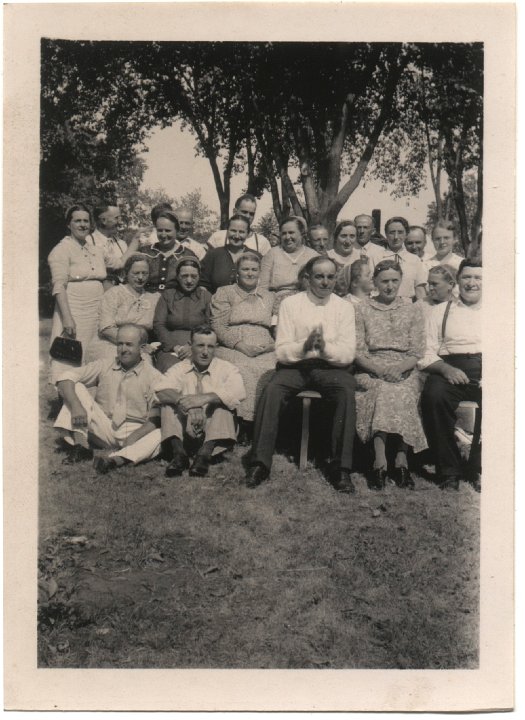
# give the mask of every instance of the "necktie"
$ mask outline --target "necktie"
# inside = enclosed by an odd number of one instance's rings
[[[396,263],[399,264],[401,263],[401,258],[399,254],[397,253],[395,253],[394,258]]]
[[[126,399],[123,387],[124,382],[128,379],[128,375],[124,374],[122,377],[118,387],[115,405],[112,417],[112,425],[114,429],[118,429],[125,421],[127,416],[127,406]]]

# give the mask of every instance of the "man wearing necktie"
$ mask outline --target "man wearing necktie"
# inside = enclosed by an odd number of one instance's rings
[[[383,260],[392,259],[402,268],[402,279],[397,296],[413,299],[423,299],[426,295],[426,289],[427,273],[424,265],[418,256],[407,251],[404,244],[409,231],[409,225],[406,219],[402,217],[393,217],[385,223],[385,233],[387,240],[388,248],[383,251]]]
[[[215,333],[209,326],[201,325],[191,331],[191,356],[169,368],[155,387],[156,396],[161,408],[162,438],[172,451],[172,459],[166,470],[167,477],[175,477],[182,474],[190,465],[189,455],[195,455],[189,475],[200,477],[207,475],[211,459],[233,445],[237,436],[237,431],[234,413],[245,396],[245,389],[239,370],[230,362],[215,357],[217,338]]]
[[[76,461],[91,455],[91,447],[101,448],[107,451],[96,456],[93,463],[98,472],[104,473],[126,463],[136,463],[153,458],[160,450],[161,439],[159,409],[154,407],[155,399],[154,386],[163,375],[149,364],[144,362],[141,355],[148,338],[144,328],[131,324],[119,327],[117,338],[117,357],[95,361],[79,368],[73,368],[62,373],[57,382],[57,387],[65,402],[54,427],[68,431],[64,439],[72,448],[69,461]],[[94,398],[87,389],[91,387],[97,388]]]

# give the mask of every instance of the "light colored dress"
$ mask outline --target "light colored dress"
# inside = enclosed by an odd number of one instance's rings
[[[140,294],[131,289],[128,284],[121,284],[108,289],[102,297],[99,308],[98,333],[91,341],[86,352],[85,362],[90,362],[101,359],[110,359],[116,355],[117,346],[109,340],[104,338],[100,333],[110,328],[117,328],[128,323],[133,323],[143,327],[149,331],[153,326],[153,319],[157,303],[160,297],[160,293],[153,293],[145,292]]]
[[[53,295],[66,291],[69,307],[76,326],[76,339],[82,343],[83,363],[90,342],[97,331],[99,309],[99,305],[104,292],[102,282],[106,277],[105,257],[103,251],[91,242],[87,242],[83,245],[70,236],[66,236],[53,248],[48,257],[51,274]],[[62,317],[56,301],[52,322],[51,345],[55,338],[61,335],[64,327]],[[59,374],[72,367],[69,363],[51,359],[50,366],[50,382],[55,383]]]
[[[416,368],[404,373],[404,379],[397,383],[390,383],[364,372],[355,374],[357,384],[356,399],[357,420],[356,429],[361,440],[366,443],[378,432],[397,434],[417,453],[428,447],[420,416],[419,399],[422,386],[422,376]],[[421,304],[408,302],[403,298],[398,297],[388,306],[373,299],[355,306],[357,354],[365,356],[372,360],[396,363],[411,357],[421,359],[425,352],[425,326],[424,313]]]
[[[319,257],[319,253],[307,246],[301,245],[294,253],[288,253],[278,246],[274,247],[263,257],[259,282],[259,288],[268,289],[276,293],[277,301],[281,301],[286,297],[299,293],[298,282],[299,272],[311,258]]]
[[[216,351],[216,356],[230,362],[238,368],[242,376],[247,396],[240,404],[238,415],[246,421],[253,421],[256,404],[264,388],[275,372],[276,359],[274,351],[251,357],[233,348],[240,341],[253,345],[267,344],[273,341],[270,331],[271,321],[275,305],[275,295],[271,291],[258,289],[253,292],[248,292],[236,285],[219,287],[211,302],[211,325],[217,335],[220,346]]]

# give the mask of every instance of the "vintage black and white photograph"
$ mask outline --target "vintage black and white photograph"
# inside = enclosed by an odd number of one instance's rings
[[[491,477],[485,468],[482,355],[487,346],[482,303],[484,209],[488,185],[485,159],[486,45],[481,34],[460,40],[411,40],[408,27],[404,39],[320,39],[228,38],[118,39],[42,33],[39,40],[38,244],[38,479],[35,637],[37,669],[144,670],[479,670],[482,664],[481,511]]]

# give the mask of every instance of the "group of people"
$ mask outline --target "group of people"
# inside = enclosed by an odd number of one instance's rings
[[[332,237],[324,224],[307,225],[302,217],[286,217],[280,224],[279,233],[267,238],[252,229],[257,200],[246,193],[239,198],[225,230],[216,231],[204,244],[194,239],[192,211],[163,204],[151,209],[154,234],[140,227],[127,243],[119,236],[120,218],[118,206],[98,207],[93,214],[83,203],[71,207],[66,214],[67,235],[49,254],[55,307],[51,339],[62,335],[82,342],[82,365],[51,359],[51,378],[64,402],[55,424],[62,431],[70,463],[94,454],[94,467],[103,474],[123,464],[143,462],[163,453],[168,459],[166,475],[207,475],[212,458],[232,447],[241,431],[253,441],[245,486],[253,489],[269,478],[281,416],[289,401],[303,389],[317,390],[332,409],[329,478],[336,491],[355,493],[351,476],[355,439],[373,445],[374,461],[368,472],[369,487],[380,491],[390,479],[402,488],[414,488],[408,455],[430,449],[441,488],[458,489],[461,478],[480,490],[480,445],[475,441],[465,467],[455,439],[456,409],[462,400],[474,400],[481,408],[481,261],[456,256],[454,226],[439,220],[432,232],[433,253],[427,251],[425,230],[397,216],[388,220],[381,237],[368,214],[338,223]]]

